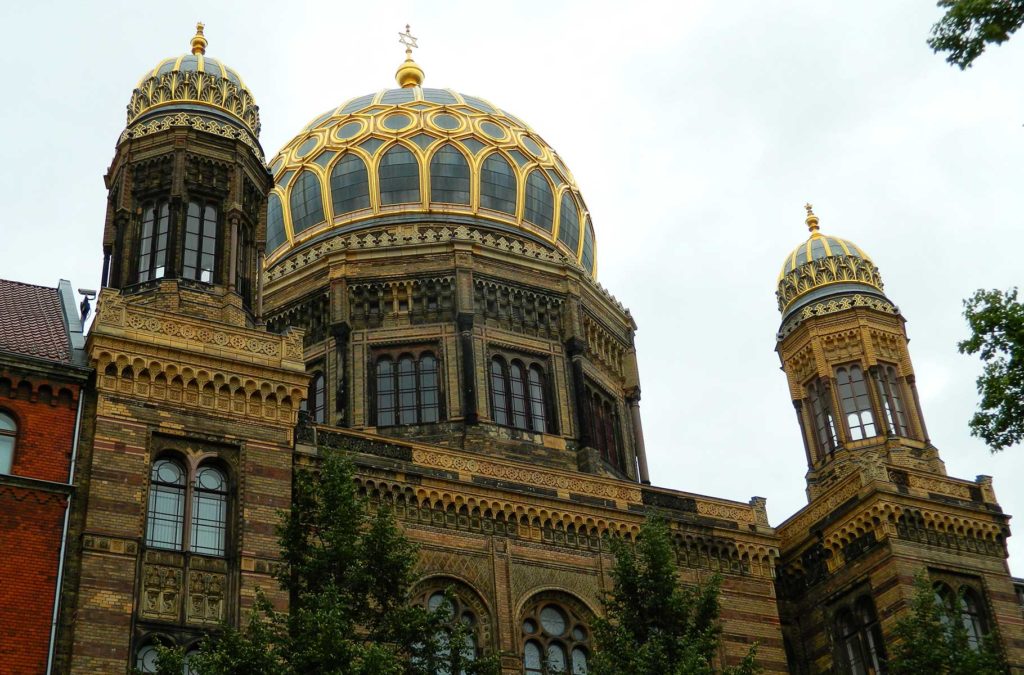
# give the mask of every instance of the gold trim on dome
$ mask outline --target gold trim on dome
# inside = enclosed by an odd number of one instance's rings
[[[349,101],[310,120],[302,132],[282,148],[270,164],[277,180],[291,174],[290,185],[276,185],[274,191],[281,200],[286,242],[268,254],[268,266],[282,259],[294,248],[334,230],[356,228],[374,217],[418,213],[437,215],[470,216],[514,227],[566,253],[580,263],[590,214],[568,169],[558,155],[526,124],[487,101],[448,90],[426,90],[435,99],[449,99],[445,104],[426,100],[423,88],[415,87],[407,94],[395,94],[409,90],[385,90]],[[382,156],[397,143],[403,145],[418,161],[420,200],[414,203],[381,205],[378,171]],[[429,163],[436,152],[450,142],[466,160],[470,170],[470,204],[431,202]],[[370,207],[352,212],[333,214],[330,184],[331,171],[347,152],[359,157],[367,167]],[[480,200],[483,162],[496,153],[506,161],[516,179],[515,214],[483,207]],[[325,220],[295,235],[291,220],[291,190],[295,178],[306,169],[318,178]],[[536,226],[525,219],[526,180],[537,169],[552,193],[551,231]],[[566,189],[571,190],[579,221],[579,242],[574,252],[558,241],[562,195]],[[383,121],[398,111],[412,119],[411,125],[395,130],[384,127]],[[508,136],[499,140],[484,134],[480,126],[488,121],[501,127]],[[433,122],[438,114],[452,115],[460,124],[456,129],[444,129]],[[335,132],[352,121],[362,125],[358,132],[340,141]],[[299,159],[294,152],[310,138],[317,138],[316,149]],[[326,152],[336,153],[322,167],[315,161]],[[339,112],[357,100],[361,106],[350,113]],[[376,148],[362,148],[370,139],[382,141]],[[399,103],[385,103],[402,95],[410,99]],[[523,139],[536,144],[536,154]],[[593,241],[595,271],[597,242]]]
[[[777,297],[779,311],[783,313],[794,303],[809,292],[830,285],[844,283],[856,283],[872,286],[882,293],[883,285],[878,269],[869,259],[850,255],[824,257],[807,262],[785,275],[778,281]]]

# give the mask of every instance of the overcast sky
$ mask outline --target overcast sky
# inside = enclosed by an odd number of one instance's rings
[[[657,485],[745,501],[754,495],[767,496],[770,520],[777,525],[805,503],[803,446],[774,346],[779,319],[773,292],[782,259],[806,237],[803,203],[813,201],[823,232],[850,238],[869,252],[906,319],[926,422],[951,476],[991,475],[1004,511],[1024,515],[1024,447],[993,455],[966,427],[976,402],[977,360],[957,354],[956,343],[967,334],[960,301],[978,287],[1007,288],[1021,282],[1023,243],[1021,192],[1024,181],[1024,35],[986,54],[966,73],[949,66],[924,43],[940,13],[931,2],[560,2],[224,2],[2,2],[5,47],[0,53],[4,93],[0,107],[0,277],[47,285],[68,277],[76,288],[98,286],[106,192],[103,183],[134,83],[162,58],[186,52],[197,20],[205,21],[210,54],[239,70],[260,104],[267,158],[319,113],[355,96],[390,87],[403,54],[395,33],[409,22],[421,45],[415,56],[426,72],[426,84],[482,96],[530,123],[565,158],[589,204],[597,236],[599,278],[632,312],[637,322],[643,420],[653,480]],[[1024,576],[1023,532],[1010,540],[1011,569]]]

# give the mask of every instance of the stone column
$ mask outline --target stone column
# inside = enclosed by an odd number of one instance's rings
[[[585,343],[582,338],[574,337],[566,341],[566,350],[571,362],[575,404],[577,421],[577,436],[580,447],[592,447],[591,429],[592,425],[590,408],[587,401],[583,363],[585,358]]]
[[[926,443],[930,443],[930,439],[923,415],[923,411],[921,407],[918,391],[916,385],[916,375],[910,374],[905,378],[910,388],[914,405],[915,406],[916,418],[920,426],[920,431]]]
[[[627,395],[627,403],[629,407],[632,425],[635,454],[638,462],[639,474],[640,482],[646,485],[651,485],[647,460],[639,406],[640,396],[640,389],[636,389]]]

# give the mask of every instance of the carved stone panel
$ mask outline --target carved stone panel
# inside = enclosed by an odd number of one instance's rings
[[[197,570],[189,570],[189,595],[186,622],[192,624],[221,624],[224,619],[224,600],[226,581],[226,575]]]
[[[141,618],[178,621],[180,612],[182,577],[182,569],[157,565],[145,564],[143,568],[143,599],[140,610]]]

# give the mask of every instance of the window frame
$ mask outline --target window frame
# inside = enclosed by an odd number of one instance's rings
[[[218,455],[206,453],[196,458],[189,458],[176,451],[163,451],[156,455],[150,465],[147,489],[144,546],[149,549],[179,552],[185,554],[216,558],[229,558],[233,533],[232,528],[235,489],[233,475],[226,461]],[[179,540],[174,546],[165,546],[155,543],[150,532],[154,514],[154,486],[178,487],[174,484],[157,482],[153,478],[155,468],[159,462],[171,462],[179,468],[183,475],[183,483],[180,487],[181,516]],[[223,518],[219,521],[221,553],[195,549],[195,544],[199,537],[197,529],[204,526],[199,520],[199,501],[204,495],[218,495],[223,506]],[[223,480],[223,489],[215,490],[201,488],[198,484],[199,474],[206,469],[213,469],[219,472]]]
[[[370,386],[369,395],[372,426],[381,428],[440,423],[446,419],[444,403],[443,368],[439,349],[435,344],[414,347],[376,348],[372,350],[368,366],[367,382]],[[413,404],[405,412],[414,414],[414,421],[403,421],[403,403],[401,398],[403,384],[401,366],[403,360],[412,361],[412,387],[406,387],[405,392],[413,395]],[[381,396],[386,392],[382,388],[382,384],[389,384],[387,389],[393,404],[384,409],[381,405]],[[391,373],[382,379],[380,368],[382,361],[390,362]],[[431,359],[433,363],[432,373],[424,373],[424,359]],[[386,410],[393,416],[389,422],[382,423],[382,410]],[[425,386],[424,379],[426,374],[433,374],[433,386]],[[432,392],[435,400],[431,403],[424,394]]]
[[[10,451],[6,469],[0,461],[0,475],[14,475],[15,458],[18,446],[18,438],[20,426],[18,422],[18,418],[11,412],[6,409],[0,409],[0,418],[5,418],[9,420],[13,429],[5,429],[0,426],[0,443],[9,438],[10,446]]]
[[[903,378],[899,375],[898,368],[892,364],[881,362],[874,369],[873,377],[881,406],[882,418],[889,436],[901,437],[905,438],[910,436],[910,428],[908,410],[906,403],[908,399],[905,394],[905,389],[902,384]]]
[[[587,673],[591,672],[594,652],[593,639],[593,613],[575,598],[558,593],[544,592],[531,599],[519,614],[518,628],[519,638],[519,654],[522,659],[524,675],[568,675],[577,673],[574,663],[574,654],[578,651],[583,653]],[[565,627],[561,633],[553,634],[545,624],[542,615],[550,607],[560,613]],[[549,664],[549,655],[554,645],[561,648],[565,658],[563,670],[553,670]],[[538,649],[539,667],[533,667],[527,656],[527,651],[531,645]],[[534,629],[528,631],[528,621]]]
[[[181,278],[211,285],[217,283],[218,273],[221,263],[220,246],[222,241],[221,232],[221,214],[217,204],[213,200],[189,199],[185,206],[185,221],[182,241],[181,270]],[[198,232],[194,233],[197,239],[197,248],[191,249],[188,244],[190,228],[194,218],[192,212],[194,206],[198,211]],[[208,255],[213,259],[209,270],[210,276],[209,280],[202,279],[203,273],[207,271],[204,265],[205,259]],[[209,238],[213,239],[213,252],[208,254],[204,250],[204,241]],[[196,253],[194,263],[190,266],[186,260],[190,252]],[[212,209],[213,213],[212,223],[207,220],[208,211]],[[212,228],[212,236],[207,232]]]
[[[167,278],[170,243],[170,225],[172,218],[169,201],[163,200],[147,200],[142,204],[141,215],[137,230],[138,235],[136,264],[135,283],[142,283]],[[153,214],[151,235],[145,236],[146,218],[149,211]],[[158,259],[162,260],[162,264],[157,264]],[[144,258],[146,262],[145,268],[143,264]],[[161,236],[163,243],[161,247]]]
[[[833,611],[831,619],[836,671],[848,675],[877,675],[886,672],[887,653],[877,613],[872,596],[869,592],[858,592]]]
[[[546,361],[521,354],[512,354],[502,351],[494,351],[488,357],[488,396],[490,404],[490,419],[497,425],[529,433],[544,434],[555,434],[553,393],[549,384],[550,378]],[[540,400],[536,399],[537,392],[529,378],[535,371],[540,379]],[[540,422],[542,429],[537,429],[535,409],[538,404],[543,412]],[[505,419],[498,419],[499,410]],[[521,404],[521,409],[516,409],[517,402]],[[517,422],[517,416],[522,419],[522,424]],[[517,369],[519,374],[517,379],[514,373]],[[517,383],[521,391],[516,393]]]
[[[824,460],[831,457],[841,446],[832,403],[832,391],[826,378],[817,377],[812,379],[804,384],[813,442],[819,453],[819,457]]]
[[[850,441],[859,441],[877,437],[880,433],[876,411],[872,399],[868,379],[871,373],[866,373],[862,363],[853,362],[836,366],[833,371],[836,383],[838,403],[842,413],[843,426]],[[853,379],[854,372],[859,373],[859,379]],[[847,378],[845,382],[841,380],[840,372]],[[849,388],[849,397],[844,392],[844,388]],[[856,418],[856,425],[852,424],[852,418]]]
[[[626,474],[625,444],[623,434],[619,400],[589,378],[584,383],[585,404],[588,408],[590,425],[591,445],[599,454],[602,461],[619,472]]]

